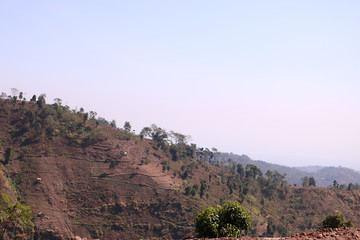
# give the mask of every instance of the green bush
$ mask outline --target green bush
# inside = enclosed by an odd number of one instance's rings
[[[322,222],[322,224],[321,228],[331,228],[348,227],[354,227],[354,225],[352,222],[352,220],[345,221],[344,217],[342,213],[338,211],[335,212],[338,214],[332,215],[328,215]]]
[[[195,224],[195,230],[199,237],[207,237],[211,238],[220,237],[241,237],[242,231],[247,230],[251,228],[251,219],[249,214],[242,209],[240,203],[236,202],[229,202],[222,206],[218,206],[210,207],[198,213],[194,220]]]
[[[220,223],[219,216],[219,212],[221,208],[220,206],[213,206],[215,207],[210,207],[198,213],[194,221],[195,223],[195,230],[197,233],[199,238],[200,237],[206,237],[213,238],[218,237],[219,227],[219,221]]]
[[[9,197],[2,192],[0,200],[0,239],[14,239],[9,236],[15,236],[18,234],[25,234],[28,238],[32,234],[34,226],[32,219],[33,219],[32,215],[31,208],[25,205],[20,204],[19,202],[11,203]]]

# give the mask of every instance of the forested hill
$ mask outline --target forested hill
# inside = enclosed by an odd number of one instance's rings
[[[259,168],[264,172],[268,171],[266,170],[276,171],[286,176],[285,180],[287,180],[289,184],[293,185],[295,184],[299,186],[303,185],[302,179],[305,177],[314,177],[316,181],[316,185],[322,187],[334,186],[334,180],[337,183],[339,188],[348,188],[350,184],[350,186],[355,185],[360,183],[360,173],[351,169],[342,167],[322,167],[318,166],[300,167],[289,167],[281,165],[269,163],[264,161],[258,160],[253,160],[249,157],[245,155],[240,155],[229,153],[220,153],[217,158],[219,162],[223,158],[225,164],[229,164],[229,158],[237,164],[239,163],[245,166],[248,164],[252,164],[257,166]]]
[[[155,125],[144,127],[140,135],[132,134],[130,122],[125,123],[123,129],[117,129],[115,121],[109,122],[96,116],[95,112],[71,110],[68,106],[63,106],[60,99],[56,99],[54,103],[47,104],[44,94],[38,98],[34,96],[30,102],[15,96],[0,100],[0,192],[8,195],[13,202],[18,201],[32,207],[35,227],[34,239],[68,239],[77,235],[91,239],[137,239],[146,238],[169,239],[180,239],[190,233],[195,235],[193,219],[198,211],[216,204],[222,204],[228,201],[238,201],[251,216],[253,227],[247,234],[253,236],[287,236],[299,231],[316,229],[325,217],[336,210],[341,211],[347,219],[352,219],[356,225],[360,225],[360,192],[356,190],[345,190],[337,188],[301,187],[288,186],[282,175],[275,171],[263,171],[255,165],[245,165],[237,170],[219,164],[212,158],[218,153],[187,143],[185,135],[171,131],[167,131]],[[9,229],[10,239],[14,239],[18,229]]]

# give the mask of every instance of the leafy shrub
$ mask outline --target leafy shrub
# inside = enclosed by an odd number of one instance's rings
[[[219,212],[221,207],[219,206],[213,206],[215,207],[210,207],[198,213],[194,221],[195,223],[195,230],[197,233],[199,238],[200,237],[206,237],[213,238],[218,237],[220,219],[219,221]]]
[[[23,205],[18,202],[14,203],[11,203],[9,197],[4,194],[1,194],[0,203],[0,239],[10,239],[9,236],[11,235],[24,234],[29,237],[32,232],[34,226],[31,220],[33,219],[32,214],[30,207]]]
[[[242,231],[247,230],[251,228],[251,219],[249,214],[242,209],[240,203],[236,202],[228,202],[223,206],[218,206],[210,207],[198,213],[194,220],[195,224],[195,230],[199,237],[207,237],[211,238],[220,237],[241,237]]]
[[[354,225],[352,222],[352,220],[345,221],[344,217],[342,213],[338,211],[335,212],[338,214],[332,215],[328,215],[322,222],[322,224],[321,228],[331,228],[348,227],[354,227]]]

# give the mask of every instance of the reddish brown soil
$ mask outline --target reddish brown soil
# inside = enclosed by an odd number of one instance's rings
[[[10,109],[10,105],[0,104],[0,161],[3,161],[5,149],[11,147],[15,153],[14,159],[6,166],[0,164],[0,191],[9,195],[12,199],[16,199],[16,184],[19,200],[23,203],[33,207],[37,232],[41,235],[41,239],[69,239],[78,236],[89,239],[181,239],[186,233],[193,232],[193,220],[196,212],[218,202],[221,197],[227,196],[226,200],[237,201],[239,192],[230,194],[227,189],[226,182],[222,183],[228,173],[211,165],[191,159],[182,161],[173,161],[151,141],[131,134],[127,135],[122,131],[101,125],[97,126],[93,121],[87,121],[85,127],[90,127],[104,135],[104,140],[88,147],[70,146],[65,137],[59,135],[49,136],[43,131],[39,142],[23,146],[21,142],[36,130],[32,129],[18,137],[12,137],[9,131],[15,129],[28,110],[34,107],[32,103],[26,103],[25,109],[18,104],[17,109]],[[355,224],[359,225],[359,212],[360,192],[334,191],[328,189],[292,187],[286,190],[278,187],[277,192],[283,192],[283,199],[274,198],[275,201],[266,200],[261,206],[258,202],[261,196],[251,189],[243,205],[252,215],[257,223],[258,234],[262,235],[267,227],[267,219],[280,216],[294,221],[288,229],[294,231],[294,226],[304,223],[305,216],[313,221],[313,229],[327,215],[338,209],[346,216],[351,216]],[[184,194],[183,180],[179,176],[187,170],[191,173],[185,181],[189,186],[200,185],[200,181],[206,179],[209,185],[205,196],[201,199],[198,193],[194,196]],[[301,239],[310,238],[310,234],[294,236]],[[341,233],[348,230],[331,233],[340,239]],[[172,165],[170,169],[163,171],[163,167]],[[38,216],[41,211],[44,215]],[[47,127],[45,122],[43,129]]]
[[[244,236],[246,237],[238,238],[231,238],[227,237],[223,238],[198,238],[186,237],[183,239],[194,240],[249,240],[286,240],[313,240],[320,239],[337,240],[341,240],[360,239],[360,228],[336,228],[334,229],[321,229],[317,231],[306,233],[308,232],[297,233],[289,237],[275,238],[255,238]]]
[[[21,139],[31,135],[31,130],[17,139],[8,134],[10,129],[15,129],[13,122],[18,122],[23,119],[22,108],[18,105],[18,111],[13,112],[4,105],[0,110],[0,161],[3,161],[3,156],[6,148],[11,147],[14,151],[14,158],[6,167],[0,164],[0,192],[8,195],[16,201],[15,193],[8,180],[13,181],[17,186],[22,202],[31,206],[35,217],[36,228],[40,235],[40,239],[66,239],[73,238],[77,235],[89,239],[138,239],[142,236],[152,236],[154,232],[170,233],[169,226],[176,226],[169,221],[176,221],[185,228],[189,228],[187,212],[183,216],[178,216],[184,206],[191,207],[192,202],[181,204],[177,209],[172,206],[178,206],[178,201],[175,195],[183,181],[179,176],[175,177],[172,170],[163,172],[163,161],[169,161],[168,157],[152,141],[130,134],[103,125],[95,126],[94,122],[88,121],[85,127],[90,127],[100,132],[104,136],[104,140],[88,147],[70,146],[64,136],[42,136],[41,141],[37,143],[25,146],[21,145]],[[26,108],[31,108],[32,104],[28,102]],[[139,235],[132,235],[135,231]]]

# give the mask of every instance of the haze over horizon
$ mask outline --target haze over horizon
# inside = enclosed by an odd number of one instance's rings
[[[108,120],[116,120],[118,127],[122,127],[125,121],[129,121],[138,134],[143,127],[154,123],[163,128],[192,136],[192,141],[201,147],[215,147],[220,151],[247,155],[253,159],[289,166],[305,166],[309,165],[340,166],[360,170],[360,67],[360,2],[356,1],[210,1],[109,1],[0,1],[0,92],[10,93],[12,87],[27,93],[26,98],[30,99],[33,94],[47,93],[47,103],[52,103],[54,98],[61,98],[66,105],[96,112]]]

